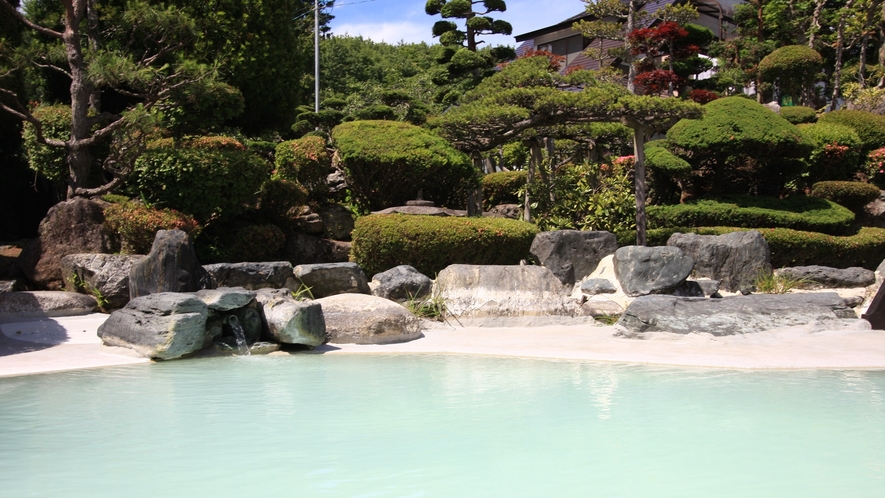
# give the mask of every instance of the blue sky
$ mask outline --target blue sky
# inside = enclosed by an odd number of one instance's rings
[[[437,43],[430,33],[433,23],[442,18],[438,16],[429,16],[424,12],[425,0],[338,0],[331,13],[335,16],[331,23],[332,32],[336,35],[362,36],[377,41],[383,41],[395,44],[399,41]],[[513,35],[529,32],[564,20],[583,11],[585,4],[580,0],[556,0],[552,1],[526,0],[506,0],[507,11],[491,17],[508,21],[513,27]],[[499,36],[481,38],[493,45],[501,44],[517,46],[513,36]]]

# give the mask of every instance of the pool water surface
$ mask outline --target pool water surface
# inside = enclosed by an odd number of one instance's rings
[[[0,496],[72,496],[95,497],[146,496],[753,496],[885,496],[885,371],[738,371],[445,355],[301,355],[199,359],[0,379]]]

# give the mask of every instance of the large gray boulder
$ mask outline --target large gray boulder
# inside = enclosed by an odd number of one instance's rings
[[[615,235],[606,231],[558,230],[538,233],[535,237],[530,248],[530,254],[543,266],[551,270],[561,283],[570,286],[590,274],[604,257],[615,252],[618,247]]]
[[[624,292],[630,296],[635,296],[668,292],[680,286],[691,273],[695,263],[691,257],[687,256],[677,247],[661,247],[626,246],[620,248],[615,252],[613,260],[615,274]]]
[[[62,289],[63,280],[60,262],[65,255],[81,253],[110,253],[112,244],[110,237],[102,228],[104,217],[103,209],[104,203],[79,197],[61,202],[52,207],[39,225],[39,235],[24,247],[18,260],[26,278],[40,287],[52,290]]]
[[[202,348],[206,337],[206,322],[209,310],[204,302],[192,294],[174,293],[156,293],[132,299],[125,307],[112,313],[109,317],[98,329],[98,335],[105,345],[131,348],[146,357],[165,360],[178,358],[192,353]]]
[[[578,303],[567,296],[567,290],[549,269],[540,266],[508,265],[458,265],[451,265],[440,271],[434,283],[433,295],[443,299],[448,314],[458,318],[508,317],[513,316],[569,316],[584,315]]]
[[[754,333],[776,328],[844,318],[858,318],[838,294],[832,292],[771,295],[767,294],[740,295],[716,299],[679,297],[663,295],[642,296],[634,300],[627,308],[617,324],[631,333],[653,332],[692,333],[709,333],[715,336]]]
[[[202,266],[209,275],[209,287],[240,287],[251,290],[266,288],[281,288],[292,285],[292,265],[287,260],[277,262],[257,262],[221,263]]]
[[[92,313],[98,305],[94,296],[62,291],[23,291],[21,292],[10,292],[0,293],[0,318],[9,317],[28,318],[79,315]]]
[[[305,264],[296,266],[293,270],[294,277],[304,286],[310,289],[311,295],[315,298],[325,297],[338,294],[351,293],[371,294],[367,279],[362,269],[355,263],[326,263],[324,264]]]
[[[422,337],[420,320],[401,305],[380,297],[358,294],[341,294],[317,300],[322,306],[330,343],[383,344],[409,341]]]
[[[256,293],[241,287],[222,287],[215,289],[206,289],[197,291],[195,295],[203,301],[207,305],[209,309],[217,311],[229,311],[247,306],[255,298]]]
[[[370,284],[373,295],[387,299],[401,302],[413,299],[422,299],[430,294],[433,282],[429,277],[417,271],[414,267],[407,265],[401,265],[374,275]]]
[[[830,288],[853,288],[864,287],[875,284],[876,276],[874,272],[861,267],[854,267],[842,269],[814,265],[810,266],[787,267],[776,270],[775,274],[804,281],[798,287],[811,289]]]
[[[256,295],[256,300],[258,304],[258,311],[265,324],[265,335],[275,341],[288,344],[299,344],[313,347],[325,343],[327,337],[326,324],[323,314],[323,309],[317,301],[298,301],[285,294],[274,292],[259,291]]]
[[[61,262],[61,269],[65,284],[65,288],[70,291],[101,295],[105,302],[104,308],[109,310],[123,307],[130,300],[129,278],[131,267],[143,258],[143,255],[97,254],[72,254],[62,257]]]
[[[187,234],[179,230],[161,230],[157,233],[150,252],[147,256],[132,265],[129,278],[130,297],[134,298],[154,293],[169,292],[193,292],[207,287],[209,280],[208,274],[198,262],[195,251]]]
[[[752,230],[743,232],[734,232],[722,235],[705,235],[676,233],[671,236],[667,243],[668,246],[678,247],[695,261],[693,277],[698,278],[702,277],[719,280],[723,289],[732,292],[752,289],[759,273],[770,273],[772,269],[769,246],[760,232]]]

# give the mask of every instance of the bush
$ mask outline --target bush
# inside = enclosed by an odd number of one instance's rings
[[[780,116],[795,125],[809,123],[814,123],[817,119],[816,111],[810,107],[800,106],[790,106],[780,108]]]
[[[300,185],[293,181],[277,177],[269,179],[263,183],[258,193],[257,211],[263,217],[278,223],[285,224],[293,217],[290,213],[294,208],[305,205],[308,197],[307,191]]]
[[[796,159],[807,157],[813,147],[797,128],[782,117],[761,105],[743,97],[728,97],[715,100],[705,105],[706,113],[702,119],[682,119],[667,132],[668,149],[691,164],[693,171],[705,170],[703,175],[699,174],[692,178],[700,189],[715,193],[728,192],[779,194],[783,186],[800,174],[803,166]]]
[[[44,146],[36,142],[36,129],[29,123],[25,122],[23,128],[23,146],[30,168],[57,184],[63,184],[69,177],[69,171],[67,161],[67,153],[64,148]],[[71,120],[72,120],[70,106],[60,105],[53,106],[39,106],[32,111],[33,116],[43,123],[42,133],[45,137],[60,140],[70,140]]]
[[[872,151],[868,154],[866,164],[868,178],[876,184],[881,185],[885,176],[885,147],[883,147]]]
[[[839,234],[847,230],[854,220],[854,214],[848,209],[830,201],[812,197],[796,196],[783,199],[748,196],[731,196],[718,199],[701,199],[677,205],[665,206],[648,206],[647,211],[649,226],[654,228],[677,227],[727,226],[748,228],[779,227],[835,234]]]
[[[692,169],[690,164],[683,159],[675,155],[667,149],[665,140],[655,140],[645,144],[645,163],[646,167],[657,172],[673,177],[679,177],[689,175]]]
[[[520,260],[528,257],[531,244],[539,230],[535,225],[515,220],[496,218],[474,218],[396,215],[370,215],[357,219],[353,233],[351,259],[359,264],[369,276],[403,264],[411,265],[422,273],[431,277],[450,264],[518,264]]]
[[[198,150],[215,150],[242,151],[247,150],[245,146],[235,138],[223,136],[196,136],[194,137],[185,137],[180,142],[180,147]]]
[[[819,233],[782,228],[758,228],[768,243],[771,253],[773,267],[818,265],[842,268],[857,266],[875,270],[882,261],[882,255],[885,251],[885,228],[862,227],[857,234],[848,236],[836,236]],[[648,230],[647,234],[648,246],[664,246],[672,233],[696,233],[702,235],[719,235],[748,229],[729,227],[710,227],[690,228],[689,227]],[[624,231],[616,233],[619,246],[635,244],[635,231]]]
[[[819,123],[828,123],[844,125],[853,128],[858,135],[862,143],[862,154],[865,155],[874,150],[881,147],[885,147],[885,116],[859,110],[839,110],[823,114],[818,120]]]
[[[789,45],[778,48],[763,58],[760,62],[758,68],[764,80],[771,82],[777,81],[787,94],[798,100],[803,91],[813,85],[821,70],[823,59],[817,51],[804,45]]]
[[[836,203],[849,209],[856,214],[862,213],[865,206],[870,202],[878,198],[880,194],[880,189],[876,186],[871,184],[859,182],[838,181],[816,182],[812,187],[811,196],[826,199]]]
[[[108,232],[119,237],[120,251],[124,253],[135,254],[147,254],[150,250],[158,230],[166,230],[177,229],[186,232],[192,240],[200,233],[201,228],[198,222],[188,215],[169,209],[159,209],[148,207],[141,203],[129,200],[112,203],[104,209],[104,227]]]
[[[848,126],[831,123],[817,123],[798,126],[800,130],[810,142],[815,145],[808,159],[808,179],[809,183],[828,180],[845,180],[854,179],[857,173],[864,170],[862,150],[862,143],[856,132]]]
[[[497,205],[506,204],[516,204],[520,203],[519,190],[526,186],[527,176],[527,171],[508,171],[491,173],[482,177],[482,186],[484,209],[489,209]]]
[[[299,139],[280,143],[276,146],[275,161],[276,170],[275,176],[297,182],[305,188],[311,197],[318,200],[324,196],[328,191],[325,181],[331,167],[331,158],[327,151],[325,142],[322,138],[315,136],[308,136]]]
[[[179,210],[192,215],[204,222],[220,215],[234,214],[240,211],[244,205],[253,201],[261,185],[270,175],[271,167],[268,162],[245,150],[213,149],[207,150],[203,149],[159,147],[148,150],[137,160],[134,172],[129,181],[129,187],[152,203]]]
[[[468,157],[455,149],[442,138],[429,131],[407,123],[390,121],[354,121],[340,124],[332,130],[332,138],[346,175],[356,206],[361,210],[376,210],[404,204],[408,200],[415,199],[420,190],[424,198],[433,201],[439,206],[462,207],[468,192],[479,186],[478,174]]]

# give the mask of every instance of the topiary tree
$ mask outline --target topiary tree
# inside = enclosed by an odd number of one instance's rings
[[[800,124],[813,123],[817,121],[816,111],[810,107],[800,106],[790,106],[786,107],[781,107],[779,112],[782,117],[791,123],[796,125]]]
[[[459,207],[465,203],[467,192],[478,187],[479,180],[468,156],[457,150],[444,139],[430,131],[404,122],[384,121],[353,121],[344,123],[332,129],[332,140],[356,205],[363,211],[376,210],[403,204],[419,195],[442,206]]]
[[[277,145],[275,155],[275,177],[293,181],[304,187],[312,198],[318,200],[328,191],[325,181],[331,167],[331,158],[326,148],[325,140],[316,136],[310,136],[299,139],[283,142]]]
[[[743,97],[728,97],[715,100],[705,105],[706,113],[702,119],[685,119],[680,121],[667,132],[668,149],[691,164],[693,170],[692,183],[700,189],[715,194],[731,191],[740,191],[771,195],[779,194],[785,183],[800,174],[803,166],[798,160],[810,154],[813,146],[796,127],[777,114],[761,105]]]
[[[821,123],[826,123],[839,124],[851,127],[858,135],[862,142],[863,153],[867,154],[872,151],[881,147],[885,147],[885,116],[880,115],[865,111],[857,110],[839,110],[823,114],[817,121]]]
[[[671,203],[684,200],[686,193],[686,183],[692,172],[692,167],[687,161],[675,155],[668,149],[666,140],[655,140],[645,144],[646,164],[651,182],[649,190],[653,193],[650,197],[654,203]],[[678,187],[678,192],[673,188]]]
[[[803,134],[814,147],[807,160],[808,164],[807,177],[804,183],[809,184],[822,181],[838,181],[855,179],[857,174],[865,170],[862,142],[857,133],[850,127],[833,123],[820,122],[822,123],[804,124],[798,127]]]
[[[820,75],[823,63],[823,59],[818,52],[804,45],[789,45],[777,49],[763,58],[759,64],[759,70],[763,79],[770,82],[776,82],[782,91],[793,98],[800,98],[805,105],[813,105],[812,88],[816,78]]]

